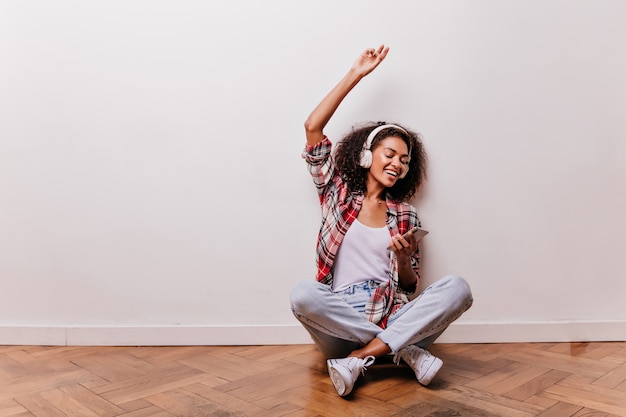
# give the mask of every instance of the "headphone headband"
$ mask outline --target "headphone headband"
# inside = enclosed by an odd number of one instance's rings
[[[391,124],[385,124],[380,126],[379,126],[372,130],[365,141],[363,149],[365,149],[370,150],[373,140],[377,134],[381,131],[385,129],[393,128],[401,131],[408,135],[409,135],[407,131],[403,128],[397,125]]]

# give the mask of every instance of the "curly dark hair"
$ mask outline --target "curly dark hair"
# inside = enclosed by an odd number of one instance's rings
[[[395,124],[407,130],[406,132],[393,128],[388,128],[377,134],[371,145],[372,152],[379,145],[380,141],[390,136],[395,136],[404,140],[410,150],[409,170],[405,178],[398,180],[387,192],[394,201],[408,201],[416,194],[426,177],[427,156],[420,135],[405,128],[401,125]],[[351,192],[364,193],[366,189],[366,184],[368,169],[361,167],[359,163],[362,149],[368,136],[373,129],[388,123],[384,122],[378,122],[356,126],[337,143],[334,156],[339,173],[346,182]]]

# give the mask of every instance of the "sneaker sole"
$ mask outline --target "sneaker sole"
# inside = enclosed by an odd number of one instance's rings
[[[333,384],[339,396],[344,396],[348,394],[350,393],[346,391],[346,387],[345,382],[340,374],[337,370],[333,368],[329,368],[329,373],[331,381]]]
[[[418,382],[424,386],[429,385],[432,380],[436,375],[441,368],[443,364],[442,360],[438,358],[435,358],[426,370],[422,378],[418,378]]]

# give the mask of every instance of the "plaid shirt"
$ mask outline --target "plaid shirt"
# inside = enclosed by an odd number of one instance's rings
[[[336,169],[331,153],[332,143],[326,136],[323,141],[313,146],[306,146],[302,156],[306,161],[319,195],[322,214],[322,222],[317,241],[317,281],[332,286],[333,281],[332,270],[337,252],[348,229],[359,213],[364,196],[362,193],[351,193]],[[398,285],[398,261],[393,251],[389,251],[390,257],[390,280],[378,286],[365,308],[365,314],[368,319],[382,328],[386,327],[388,317],[408,301],[407,294]],[[405,232],[420,224],[416,209],[408,203],[399,202],[386,198],[387,214],[386,222],[391,236]],[[411,260],[413,269],[420,279],[419,262],[420,258],[418,249],[413,255]]]

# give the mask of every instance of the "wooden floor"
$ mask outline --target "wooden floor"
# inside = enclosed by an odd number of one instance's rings
[[[545,343],[541,344],[435,344],[430,351],[444,360],[444,366],[430,386],[424,387],[417,383],[411,370],[384,360],[372,366],[358,381],[353,394],[346,398],[338,398],[328,377],[323,359],[312,345],[212,347],[70,347],[0,346],[0,417],[53,416],[124,416],[128,417],[193,416],[291,416],[499,416],[626,416],[626,343]]]

